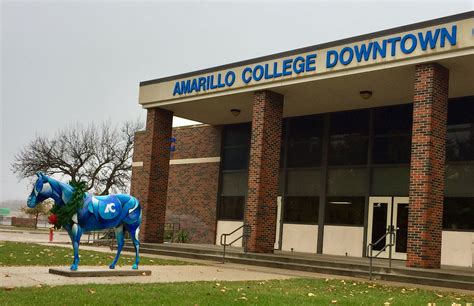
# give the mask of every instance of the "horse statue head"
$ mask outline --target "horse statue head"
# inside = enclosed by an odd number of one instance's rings
[[[36,175],[37,175],[37,179],[33,186],[33,189],[27,201],[27,205],[29,208],[33,208],[38,204],[51,197],[53,192],[50,184],[48,180],[48,177],[41,172],[37,172]]]

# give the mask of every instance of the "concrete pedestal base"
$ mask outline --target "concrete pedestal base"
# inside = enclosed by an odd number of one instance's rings
[[[151,276],[151,270],[88,270],[72,271],[66,268],[62,269],[50,268],[49,271],[50,274],[55,274],[64,276],[69,277],[102,277],[123,276]]]

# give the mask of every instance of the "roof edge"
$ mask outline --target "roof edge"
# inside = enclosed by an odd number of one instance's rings
[[[400,32],[409,31],[418,28],[431,26],[439,24],[472,18],[474,17],[474,10],[470,11],[415,23],[397,27],[351,37],[329,42],[322,43],[315,45],[299,48],[254,58],[217,66],[180,74],[140,82],[140,87],[144,86],[188,77],[237,67],[283,57],[328,48],[334,46],[365,40],[388,35]]]

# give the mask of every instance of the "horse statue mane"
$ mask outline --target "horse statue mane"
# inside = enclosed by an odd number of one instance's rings
[[[74,213],[64,226],[70,236],[74,251],[74,261],[70,268],[73,271],[77,270],[79,262],[79,257],[78,253],[80,240],[83,232],[114,228],[117,241],[117,253],[112,263],[109,268],[114,270],[124,244],[124,230],[129,231],[135,250],[135,261],[132,267],[134,269],[138,269],[139,259],[139,235],[142,216],[139,202],[135,197],[124,194],[118,194],[102,196],[95,196],[85,191],[83,204]],[[68,205],[72,200],[75,190],[73,186],[61,182],[38,171],[36,181],[27,202],[27,206],[32,208],[50,197],[54,200],[54,209],[60,209]]]

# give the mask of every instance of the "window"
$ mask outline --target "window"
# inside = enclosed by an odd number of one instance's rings
[[[367,169],[363,168],[350,168],[348,169],[329,169],[328,176],[328,194],[331,195],[351,196],[358,195],[364,195],[367,191]]]
[[[289,135],[289,140],[292,141],[309,141],[309,140],[321,137],[323,128],[323,120],[322,116],[304,116],[306,117],[291,118],[290,122]]]
[[[376,164],[410,164],[411,148],[412,109],[412,104],[407,104],[405,105],[400,105],[374,109],[374,133],[373,156],[373,162]]]
[[[289,142],[288,147],[288,167],[311,167],[320,166],[321,162],[322,150],[322,143],[320,138],[311,141],[301,142]]]
[[[409,195],[409,187],[410,171],[409,167],[385,167],[381,168],[373,168],[372,173],[372,178],[371,195],[387,195],[391,196],[396,195]]]
[[[375,136],[374,140],[373,149],[373,160],[375,164],[409,164],[411,156],[411,135],[391,135],[389,136]]]
[[[399,105],[387,107],[378,108],[374,109],[374,117],[373,122],[375,135],[385,135],[402,134],[411,133],[412,125],[412,120],[413,104],[405,104],[403,105]]]
[[[328,197],[327,202],[325,218],[325,224],[330,225],[345,225],[364,226],[364,217],[365,197]]]
[[[456,99],[448,103],[448,124],[447,131],[446,154],[447,161],[474,161],[474,97]]]
[[[474,190],[473,186],[474,182],[474,165],[462,164],[455,164],[451,165],[447,164],[445,172],[445,196],[474,196]]]
[[[443,218],[443,229],[452,230],[460,230],[458,231],[467,230],[474,230],[474,197],[448,197],[444,199]]]
[[[320,166],[322,154],[322,139],[323,121],[321,116],[306,116],[308,117],[292,118],[289,122],[288,153],[288,167],[311,167]]]
[[[280,169],[279,174],[278,191],[278,196],[282,196],[284,193],[284,179],[285,171],[282,169]]]
[[[288,170],[287,179],[287,194],[292,195],[319,195],[321,182],[320,177],[321,173],[320,170],[306,169],[292,169]]]
[[[247,169],[248,167],[249,151],[249,147],[232,147],[228,148],[223,148],[223,170],[240,170]]]
[[[367,163],[368,142],[369,120],[369,110],[364,110],[360,111],[354,111],[330,114],[330,131],[329,150],[328,161],[329,165],[362,165]]]
[[[319,197],[307,197],[289,196],[285,198],[284,204],[284,208],[283,221],[286,223],[318,224],[319,201]]]
[[[233,146],[249,146],[250,134],[251,128],[249,123],[242,124],[230,125],[226,126],[224,132],[224,147]]]
[[[222,174],[222,178],[221,195],[245,195],[247,188],[247,172],[226,172]]]
[[[237,221],[243,220],[244,216],[244,212],[245,198],[244,196],[221,196],[219,205],[218,210],[218,214],[219,220],[239,220]]]
[[[227,125],[224,129],[222,160],[221,185],[220,195],[218,203],[218,220],[243,220],[244,216],[245,198],[247,191],[248,165],[250,140],[250,124]]]
[[[249,155],[250,139],[250,124],[240,124],[234,125],[226,126],[224,130],[224,141],[222,161],[222,166],[223,170],[247,170],[248,166]]]

